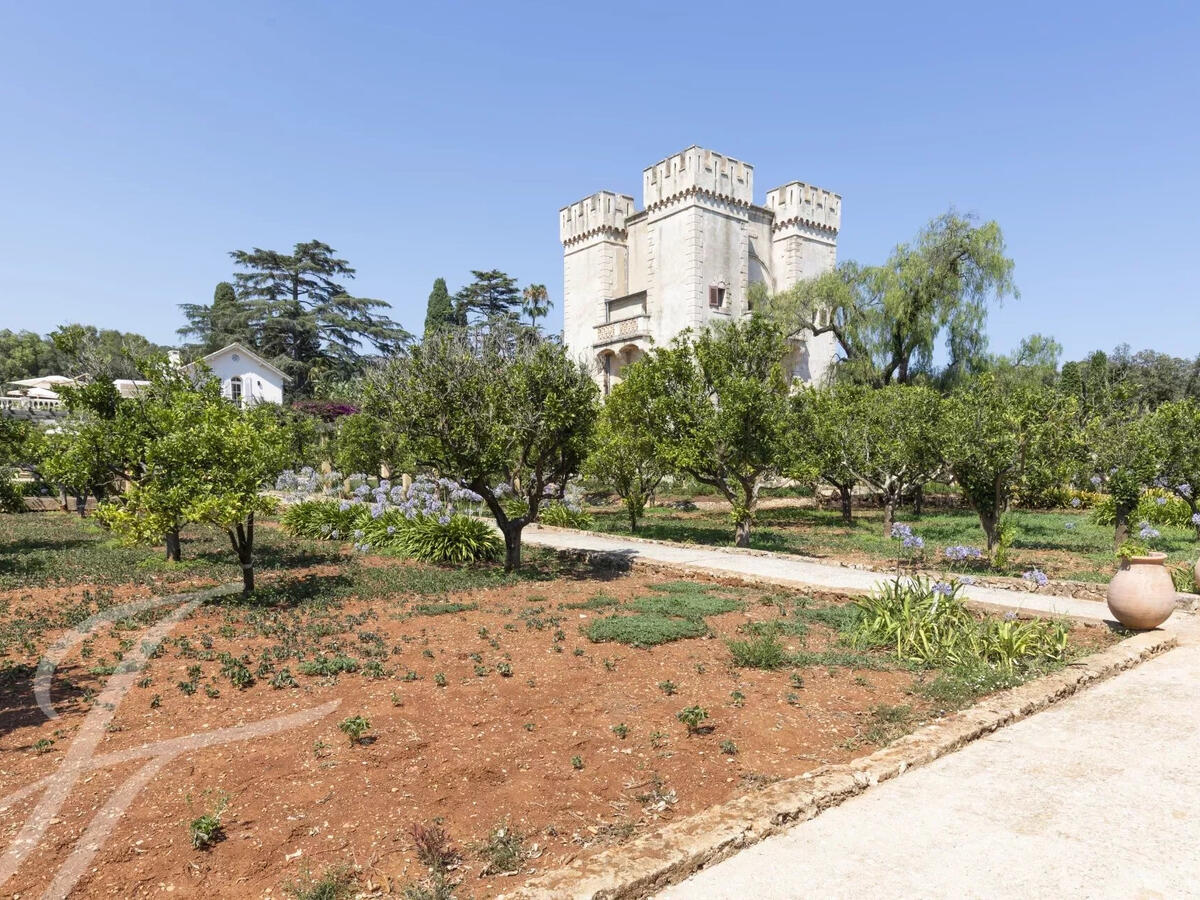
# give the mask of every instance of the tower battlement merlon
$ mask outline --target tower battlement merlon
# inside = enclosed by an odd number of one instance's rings
[[[633,197],[609,191],[600,191],[560,209],[560,239],[563,245],[567,246],[597,235],[606,235],[614,237],[624,237],[626,219],[634,213],[635,202]]]
[[[774,213],[773,231],[795,223],[829,231],[836,235],[840,229],[842,199],[839,195],[816,186],[796,181],[768,191],[765,206]]]
[[[694,145],[645,169],[643,173],[643,206],[648,209],[681,197],[701,192],[746,205],[753,204],[753,165]]]

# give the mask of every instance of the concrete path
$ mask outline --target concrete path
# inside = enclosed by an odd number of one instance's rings
[[[1013,897],[1129,898],[1200,897],[1200,625],[1195,616],[1177,611],[1167,625],[1181,638],[1179,648],[928,765],[879,786],[776,837],[763,841],[659,894],[660,900],[790,900],[794,898],[911,898]],[[868,590],[886,576],[798,559],[675,546],[544,529],[528,532],[529,543],[624,553],[641,559],[835,589]],[[1101,603],[973,587],[968,595],[984,603],[1099,619],[1108,612]]]
[[[684,566],[709,573],[748,575],[782,584],[856,592],[869,591],[894,577],[889,574],[823,563],[798,556],[722,548],[673,544],[562,529],[534,526],[524,529],[523,543],[561,549],[574,549],[610,553],[638,560]],[[965,588],[964,597],[990,606],[1098,621],[1109,618],[1107,606],[1100,602],[973,585]]]

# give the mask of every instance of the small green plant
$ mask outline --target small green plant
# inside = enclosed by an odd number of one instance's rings
[[[626,738],[629,732],[628,726],[623,722],[611,726],[611,730],[616,736],[622,740]]]
[[[723,754],[730,755],[736,755],[738,752],[738,748],[735,742],[729,739],[725,739],[720,744],[720,749]]]
[[[699,732],[703,723],[708,717],[708,713],[706,709],[697,705],[693,705],[680,710],[676,715],[677,720],[686,726],[689,736]]]
[[[496,670],[502,677],[509,678],[513,677],[513,669],[511,664],[507,662],[501,662],[496,665]]]
[[[484,677],[488,674],[488,670],[486,666],[481,664],[476,664],[474,667],[474,672],[477,677]]]
[[[746,695],[742,692],[738,690],[733,690],[730,695],[731,703],[734,707],[740,708],[744,706],[746,698]]]
[[[535,728],[535,723],[531,722],[526,722],[523,727],[528,732],[533,732]]]
[[[327,744],[321,739],[317,739],[313,744],[312,749],[314,756],[318,758],[323,758],[329,755],[329,749]]]
[[[404,707],[404,701],[399,692],[393,691],[390,694],[390,701],[393,707]]]
[[[434,674],[434,682],[437,687],[446,687],[448,683],[446,675],[442,671]]]
[[[677,693],[677,685],[672,681],[666,680],[658,683],[658,686],[661,691],[668,696],[671,696]]]
[[[584,767],[584,762],[581,756],[576,755],[571,758],[571,763],[572,767],[576,770],[582,770]]]
[[[338,728],[345,734],[352,745],[360,743],[364,735],[371,727],[369,720],[360,714],[345,719],[339,723]]]
[[[191,843],[194,849],[202,850],[207,849],[225,837],[221,819],[228,804],[228,795],[220,794],[217,799],[213,809],[204,813],[189,823],[189,835]],[[190,805],[192,799],[188,796],[187,801]]]
[[[655,749],[659,749],[667,743],[668,735],[664,732],[656,730],[651,733],[649,737],[651,747]]]
[[[524,844],[525,835],[516,829],[506,820],[496,825],[489,834],[487,840],[477,847],[478,852],[485,862],[484,875],[510,874],[520,871],[526,852]]]
[[[798,673],[792,673],[789,678],[789,683],[793,688],[800,689],[804,688],[804,678]]]
[[[180,691],[189,696],[195,694],[197,690],[197,685],[191,681],[179,681],[178,686]]]
[[[149,705],[151,709],[157,709],[161,707],[162,701],[161,695],[156,694],[152,696]]]
[[[299,686],[287,667],[281,669],[273,675],[269,682],[272,688],[276,689],[280,689]]]
[[[30,748],[33,753],[40,755],[49,752],[54,744],[54,740],[47,738],[40,738],[32,744]]]

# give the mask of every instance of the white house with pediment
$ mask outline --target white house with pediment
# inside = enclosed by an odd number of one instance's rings
[[[655,345],[665,345],[682,330],[742,316],[750,311],[749,288],[760,282],[773,294],[834,268],[841,213],[841,196],[797,180],[768,191],[762,206],[755,203],[752,165],[694,145],[649,167],[643,171],[643,209],[637,210],[632,196],[602,190],[560,210],[560,237],[564,250],[564,342],[570,354],[587,362],[605,391],[620,379],[620,371]],[[792,376],[808,383],[822,381],[836,358],[834,336],[797,334],[788,363]]]
[[[204,363],[220,381],[223,395],[243,407],[261,403],[283,404],[283,384],[290,379],[280,369],[240,343],[235,342],[196,361]]]

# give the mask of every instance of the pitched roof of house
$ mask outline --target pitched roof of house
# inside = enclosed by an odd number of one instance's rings
[[[238,351],[258,362],[261,366],[276,373],[286,381],[291,381],[290,377],[280,369],[265,359],[260,355],[239,342],[234,342],[197,360],[197,362],[207,362],[212,359],[234,350]]]

